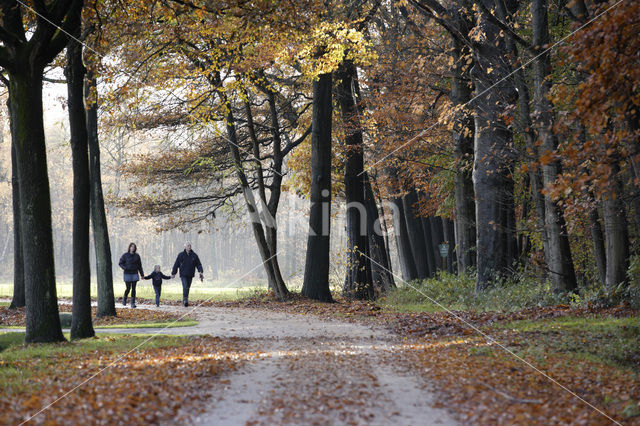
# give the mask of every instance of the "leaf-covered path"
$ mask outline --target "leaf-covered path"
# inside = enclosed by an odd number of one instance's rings
[[[398,340],[378,326],[372,327],[309,316],[255,309],[216,307],[201,307],[187,312],[199,321],[198,326],[164,329],[163,334],[210,334],[215,337],[248,339],[255,346],[256,356],[242,368],[214,384],[209,410],[193,420],[196,425],[213,424],[221,425],[290,423],[301,424],[425,424],[454,424],[446,411],[434,407],[437,398],[415,371],[400,367],[392,362],[394,348]],[[184,308],[168,306],[161,309],[173,312],[177,310],[184,312]],[[149,329],[139,330],[148,333]]]

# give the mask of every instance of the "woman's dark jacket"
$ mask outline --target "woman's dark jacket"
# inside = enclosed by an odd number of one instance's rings
[[[152,279],[152,284],[155,286],[159,286],[162,284],[162,280],[165,279],[171,279],[171,277],[165,275],[161,273],[163,272],[157,272],[155,271],[150,274],[151,275],[145,276],[144,275],[144,279]]]
[[[139,272],[141,276],[144,276],[143,269],[141,263],[141,257],[136,253],[125,252],[122,256],[119,261],[119,266],[123,269],[125,274],[135,274]]]
[[[178,255],[173,267],[172,271],[172,275],[176,274],[179,267],[180,271],[180,277],[194,277],[196,268],[201,274],[203,270],[200,260],[198,256],[193,250],[188,253],[185,249]]]

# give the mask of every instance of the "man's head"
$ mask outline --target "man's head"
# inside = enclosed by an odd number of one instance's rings
[[[184,246],[186,251],[189,252],[192,250],[192,246],[190,241],[186,241],[188,242],[185,242]]]

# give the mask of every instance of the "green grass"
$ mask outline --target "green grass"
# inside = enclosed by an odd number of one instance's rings
[[[9,332],[11,333],[0,333],[0,392],[8,396],[26,390],[35,391],[39,388],[32,379],[44,375],[57,374],[60,368],[60,361],[68,357],[96,352],[116,354],[127,352],[143,342],[151,335],[139,334],[132,335],[126,334],[101,335],[94,338],[68,342],[44,344],[23,345],[24,333]],[[136,350],[144,350],[152,348],[178,346],[182,346],[192,337],[157,335]],[[68,334],[64,334],[66,338],[69,338]]]
[[[24,332],[8,332],[6,333],[0,333],[0,352],[1,352],[10,347],[20,345],[23,343],[24,337]]]
[[[266,285],[255,282],[243,282],[243,286],[239,286],[233,281],[229,280],[207,281],[201,282],[195,277],[190,290],[190,300],[221,300],[226,301],[239,299],[250,296],[258,292],[266,291]],[[175,278],[174,279],[165,281],[162,286],[162,295],[161,300],[182,300],[182,287],[179,279]],[[140,280],[137,285],[137,297],[148,299],[155,299],[155,294],[150,280]],[[72,282],[64,280],[59,280],[56,287],[58,297],[72,298]],[[13,293],[13,284],[9,282],[0,282],[0,297],[10,298]],[[123,282],[116,280],[114,283],[114,290],[116,298],[121,298],[125,290],[125,286]],[[92,282],[91,289],[91,293],[94,298],[97,294],[97,288],[95,282]]]
[[[598,316],[585,318],[584,317],[568,317],[540,320],[524,320],[507,323],[498,323],[491,327],[497,330],[508,329],[517,331],[522,334],[517,350],[522,354],[528,354],[543,362],[547,354],[552,352],[564,355],[573,362],[577,359],[581,359],[598,362],[625,369],[634,374],[640,374],[640,319],[636,317],[617,318]]]

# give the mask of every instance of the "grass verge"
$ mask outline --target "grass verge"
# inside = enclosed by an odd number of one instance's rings
[[[147,341],[149,334],[135,334],[104,335],[78,341],[47,344],[22,345],[23,333],[2,333],[0,337],[0,409],[5,424],[20,424],[35,413],[40,413],[34,422],[45,424],[84,424],[89,419],[96,424],[149,424],[186,423],[207,408],[211,389],[217,376],[227,371],[233,371],[244,362],[234,354],[243,349],[234,341],[205,336],[155,336]]]
[[[533,357],[538,362],[544,364],[548,353],[553,353],[565,357],[568,366],[577,361],[587,361],[601,363],[624,370],[640,379],[640,320],[637,316],[630,317],[616,318],[604,316],[582,317],[567,316],[558,318],[534,320],[524,320],[495,324],[491,329],[511,331],[517,336],[517,344],[514,348],[520,355]]]
[[[23,345],[24,337],[24,332],[0,333],[0,377],[0,393],[10,396],[18,393],[38,391],[37,377],[52,374],[65,374],[58,369],[61,360],[72,360],[80,358],[86,355],[124,353],[144,342],[148,335],[134,335],[116,334],[67,342],[44,344]],[[141,349],[161,348],[184,345],[189,339],[183,336],[170,336],[160,335],[146,342]],[[65,337],[69,340],[69,335],[65,332]],[[30,368],[20,368],[26,365]]]

